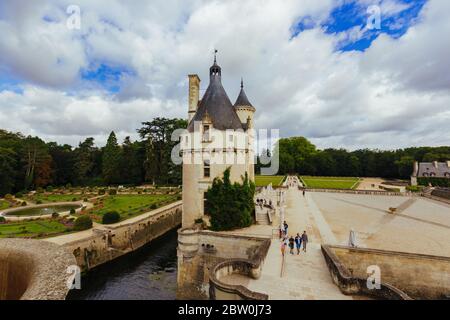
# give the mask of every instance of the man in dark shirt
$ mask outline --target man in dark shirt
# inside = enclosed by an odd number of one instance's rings
[[[303,247],[303,251],[306,252],[306,248],[308,240],[308,237],[305,230],[302,235],[302,241]]]

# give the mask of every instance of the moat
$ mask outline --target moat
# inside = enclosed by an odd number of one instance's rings
[[[177,234],[175,229],[170,232],[145,246],[137,251],[100,266],[88,272],[82,279],[81,284],[82,290],[72,290],[66,299],[73,300],[173,300],[176,298],[177,278],[177,257],[176,253],[177,241]]]

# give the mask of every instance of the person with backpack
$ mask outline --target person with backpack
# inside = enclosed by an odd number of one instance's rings
[[[294,238],[292,236],[289,238],[289,242],[290,254],[294,255],[292,254],[294,254]]]
[[[298,232],[295,238],[295,243],[297,251],[297,255],[299,255],[302,241],[302,238]]]

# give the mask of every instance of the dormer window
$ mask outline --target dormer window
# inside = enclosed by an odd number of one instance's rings
[[[212,141],[210,139],[210,126],[208,125],[204,125],[203,128],[203,142],[208,142]]]

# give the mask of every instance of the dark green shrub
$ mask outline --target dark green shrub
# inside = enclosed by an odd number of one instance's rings
[[[93,223],[91,218],[90,217],[86,215],[87,216],[82,216],[75,220],[74,226],[74,230],[79,231],[86,230],[92,228]]]
[[[105,195],[106,192],[105,189],[99,189],[98,194],[99,195]]]
[[[450,179],[446,178],[426,177],[419,177],[418,179],[417,177],[418,184],[423,186],[427,186],[430,184],[434,187],[450,187]]]
[[[46,189],[47,192],[53,192],[54,190],[55,189],[51,186],[47,186]]]
[[[109,195],[117,195],[117,189],[111,189],[108,191]]]
[[[43,193],[44,191],[45,190],[41,187],[38,187],[36,191],[38,193]]]
[[[42,204],[42,200],[38,200],[37,199],[36,204],[40,205],[38,204]]]
[[[74,202],[78,200],[78,199],[74,197],[73,199],[72,197],[72,202]]]
[[[215,178],[212,185],[208,190],[206,194],[206,212],[211,216],[211,229],[216,231],[229,230],[247,227],[251,225],[253,221],[254,204],[255,184],[248,179],[248,175],[246,174],[242,184],[236,183],[232,184],[230,180],[230,167],[224,173],[223,179]]]
[[[152,209],[153,210],[158,208],[157,204],[153,203],[150,207],[150,209]]]
[[[59,217],[60,216],[59,213],[55,212],[52,213],[52,218],[55,219]]]
[[[72,215],[76,213],[76,210],[73,208],[70,209],[70,214]]]
[[[83,200],[84,202],[88,202],[88,198],[84,198]]]
[[[7,222],[6,221],[6,218],[2,216],[0,216],[0,224],[3,223]]]
[[[112,211],[104,214],[102,218],[102,223],[105,224],[111,224],[119,222],[121,217],[119,213],[116,211]]]
[[[15,197],[18,198],[22,198],[24,196],[22,192],[19,192],[15,194]]]
[[[27,202],[23,201],[21,204],[21,206],[27,206]]]

